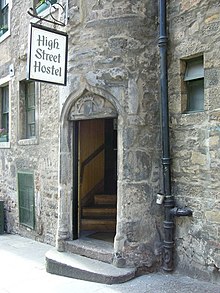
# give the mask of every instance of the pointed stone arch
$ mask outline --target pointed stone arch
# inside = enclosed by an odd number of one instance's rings
[[[87,84],[88,83],[83,83],[83,86],[77,91],[70,93],[68,97],[66,99],[62,106],[60,117],[60,121],[61,125],[66,123],[69,119],[69,115],[72,108],[77,102],[78,100],[82,100],[86,97],[90,96],[91,97],[97,97],[101,98],[105,100],[105,105],[104,109],[109,107],[108,104],[114,111],[116,116],[124,116],[123,109],[120,104],[117,98],[107,91],[101,88],[94,87]],[[106,112],[105,116],[103,112],[103,117],[108,117]],[[99,116],[100,116],[101,119],[101,113]],[[89,119],[89,117],[86,118]],[[109,116],[112,117],[114,116]]]
[[[89,92],[85,92],[73,105],[71,108],[69,116],[69,120],[79,120],[88,119],[103,118],[107,117],[108,118],[117,116],[117,112],[115,108],[112,103],[111,103],[105,98],[99,95]]]
[[[60,168],[59,185],[58,212],[57,244],[57,250],[61,251],[65,251],[65,240],[72,239],[72,231],[71,210],[72,204],[71,200],[72,196],[73,168],[72,164],[73,148],[73,121],[88,119],[105,118],[110,118],[117,117],[120,110],[117,100],[111,95],[103,90],[87,87],[69,96],[63,105],[61,113],[60,126],[60,141],[59,164]]]

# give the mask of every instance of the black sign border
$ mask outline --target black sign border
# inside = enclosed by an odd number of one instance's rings
[[[33,23],[31,23],[30,26],[29,42],[29,46],[28,65],[28,72],[27,79],[39,82],[43,82],[51,84],[61,85],[66,86],[67,80],[67,70],[68,52],[68,37],[67,33],[54,29],[37,24]],[[62,35],[66,37],[66,43],[65,62],[65,69],[64,83],[59,83],[50,81],[46,81],[42,79],[38,79],[30,78],[31,59],[32,47],[32,29],[33,27],[38,28],[42,30],[48,31],[54,33]]]

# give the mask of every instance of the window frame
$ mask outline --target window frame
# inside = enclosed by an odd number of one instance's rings
[[[5,138],[4,141],[2,138],[0,141],[0,149],[5,148],[10,148],[11,132],[11,85],[10,80],[11,80],[10,76],[6,76],[6,77],[0,79],[0,128],[2,128],[2,93],[1,89],[5,87],[8,87],[8,127],[7,138],[7,142]]]
[[[204,107],[204,98],[205,100],[204,93],[204,60],[203,56],[197,56],[197,57],[186,59],[188,60],[182,60],[183,66],[183,77],[182,82],[183,80],[182,87],[182,112],[187,114],[188,113],[193,113],[204,112],[205,108]]]
[[[33,6],[35,11],[37,15],[44,13],[44,12],[49,10],[52,5],[57,3],[59,1],[55,0],[34,0],[33,2]]]
[[[6,130],[7,134],[7,142],[8,142],[9,124],[9,85],[8,85],[1,87],[1,128],[4,128]]]
[[[186,87],[187,89],[187,106],[186,111],[187,113],[194,112],[200,112],[204,111],[204,79],[200,78],[199,79],[191,80],[192,81],[187,81]],[[196,94],[194,93],[197,92]]]
[[[1,29],[3,26],[6,30],[7,32],[8,28],[8,17],[9,7],[9,3],[5,1],[5,3],[2,7],[2,4],[3,0],[0,0],[0,4],[1,14],[2,17],[0,19],[0,25]]]
[[[38,144],[39,142],[39,135],[38,137],[39,127],[38,114],[39,108],[40,88],[40,84],[39,82],[29,81],[25,79],[19,82],[18,99],[18,124],[17,122],[18,128],[18,143],[19,145],[23,145]],[[27,109],[27,85],[31,83],[34,83],[34,95],[35,105]],[[28,123],[27,115],[29,110],[31,111],[34,110],[35,112],[34,116],[35,118],[34,124],[35,126],[35,135],[32,135],[34,136],[28,134],[28,125],[33,124],[33,120],[31,123]]]
[[[10,36],[10,26],[11,28],[10,20],[12,4],[12,0],[4,0],[0,0],[0,42],[4,41],[6,38]],[[6,14],[5,12],[5,16],[7,19],[7,24],[4,23],[3,17],[4,17],[2,12],[4,11],[2,10],[7,10]],[[5,3],[3,7],[1,7],[1,3],[4,1],[4,3]]]
[[[28,139],[36,137],[36,118],[35,120],[36,114],[36,97],[35,82],[31,81],[32,82],[25,82],[25,103],[26,121],[26,139]],[[29,88],[28,88],[32,83],[34,87],[33,95],[34,97],[34,105],[33,103],[30,107],[29,105],[29,101],[31,96],[31,92],[29,95]],[[30,121],[29,118],[30,111],[31,112],[33,112],[34,110],[34,121]],[[30,128],[34,125],[34,135],[31,135],[31,130]],[[29,129],[29,125],[30,127]]]

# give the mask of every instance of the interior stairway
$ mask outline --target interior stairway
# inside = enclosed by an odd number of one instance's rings
[[[116,224],[116,205],[117,199],[116,195],[100,194],[95,194],[92,203],[83,207],[82,206],[81,217],[81,230],[84,231],[111,232],[115,232]]]

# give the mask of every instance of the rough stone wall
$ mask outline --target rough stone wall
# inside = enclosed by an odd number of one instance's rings
[[[157,1],[128,1],[122,0],[100,1],[94,0],[84,1],[69,1],[69,21],[67,31],[69,35],[69,51],[68,86],[62,90],[61,104],[68,100],[71,96],[76,96],[84,87],[93,92],[101,91],[105,97],[112,95],[118,114],[118,201],[117,232],[115,240],[115,248],[117,255],[125,259],[127,265],[146,266],[149,270],[156,267],[161,258],[161,233],[159,233],[161,224],[161,208],[156,206],[155,195],[159,189],[159,168],[160,162],[159,139],[159,127],[158,60],[157,39],[158,35],[157,26]],[[79,6],[79,12],[72,9],[73,5]]]
[[[162,208],[155,203],[155,196],[160,188],[160,156],[159,77],[157,41],[158,37],[157,20],[157,1],[106,0],[70,0],[67,30],[69,35],[68,82],[66,88],[41,84],[38,105],[38,139],[33,142],[18,142],[19,114],[18,100],[19,92],[19,81],[25,78],[26,72],[28,33],[29,16],[23,13],[32,5],[32,1],[14,1],[11,13],[11,36],[0,44],[0,79],[9,74],[9,65],[14,64],[15,74],[9,81],[11,92],[11,125],[10,148],[0,148],[0,197],[5,200],[8,232],[13,232],[45,242],[55,244],[58,213],[57,205],[59,198],[58,190],[59,170],[59,120],[63,105],[73,96],[75,100],[83,94],[84,89],[100,94],[105,98],[111,97],[118,114],[118,201],[117,232],[115,240],[116,265],[120,265],[121,257],[127,264],[152,270],[160,265],[162,249],[161,244],[163,239],[162,224]],[[187,205],[193,209],[193,217],[176,219],[176,246],[175,261],[178,268],[195,276],[201,276],[207,279],[219,280],[220,258],[220,212],[219,147],[220,143],[219,134],[220,113],[219,102],[219,77],[220,73],[219,46],[220,1],[208,0],[171,0],[168,7],[169,43],[168,61],[172,167],[172,180],[173,192],[179,205]],[[195,56],[202,53],[204,57],[205,79],[205,111],[199,113],[183,114],[181,106],[184,98],[181,90],[182,66],[181,59]],[[36,216],[36,230],[32,231],[19,224],[18,215],[17,171],[29,170],[34,172]],[[66,173],[66,179],[70,179],[71,170],[61,165],[61,173]],[[70,197],[70,189],[64,196]],[[63,216],[68,223],[68,214]],[[65,203],[71,202],[69,197]],[[79,6],[78,12],[74,7]]]
[[[193,218],[176,219],[176,261],[179,268],[192,275],[214,280],[219,280],[220,274],[220,232],[219,227],[220,215],[219,144],[219,119],[220,115],[219,96],[220,85],[219,81],[220,65],[219,61],[220,11],[219,1],[212,1],[197,0],[193,1],[180,0],[178,1],[169,1],[168,13],[169,17],[169,90],[171,122],[172,173],[173,191],[179,204],[188,206],[193,209]],[[205,108],[204,112],[186,114],[182,113],[181,105],[184,98],[181,92],[181,59],[195,56],[202,53],[204,57]]]
[[[0,44],[1,57],[0,60],[0,79],[9,74],[9,65],[14,64],[15,74],[10,80],[9,85],[11,93],[10,148],[4,148],[0,147],[0,198],[5,200],[5,204],[7,224],[7,231],[11,233],[17,233],[37,240],[46,242],[51,244],[55,244],[57,221],[58,169],[59,117],[59,98],[58,87],[48,85],[41,83],[40,90],[38,97],[37,116],[36,121],[38,125],[38,131],[36,139],[25,140],[19,141],[19,128],[21,124],[19,120],[19,81],[26,78],[27,55],[28,43],[28,28],[31,17],[25,12],[33,5],[32,1],[12,1],[13,3],[11,14],[11,35]],[[35,207],[36,226],[34,231],[24,226],[19,224],[18,207],[17,174],[20,171],[30,171],[34,173]]]
[[[59,160],[59,135],[60,127],[59,122],[62,105],[78,92],[83,93],[84,87],[91,92],[101,93],[104,98],[111,96],[118,114],[118,202],[117,231],[115,243],[116,255],[125,259],[127,265],[134,265],[152,270],[156,268],[161,260],[161,208],[155,205],[155,195],[159,188],[159,167],[160,163],[159,134],[158,56],[157,43],[157,1],[97,0],[81,0],[73,1],[69,0],[69,6],[67,32],[69,34],[68,83],[66,87],[57,87],[41,83],[38,98],[38,135],[36,140],[28,141],[19,141],[19,89],[19,81],[25,79],[26,73],[29,16],[23,12],[32,6],[32,1],[13,1],[11,16],[11,36],[0,44],[1,57],[0,62],[0,78],[8,74],[8,66],[13,63],[15,70],[15,74],[9,81],[11,92],[10,148],[0,148],[0,196],[5,200],[8,232],[13,232],[42,241],[54,244],[57,227],[57,220],[59,216],[57,205],[59,199],[58,188],[59,174],[69,180],[69,190],[61,196],[67,197],[65,210],[69,209],[71,189],[71,162],[58,170]],[[18,213],[17,172],[26,170],[34,171],[36,218],[36,229],[32,231],[19,224]],[[71,213],[62,216],[69,221]],[[61,153],[66,150],[61,140]],[[78,12],[74,7],[79,6]],[[72,131],[70,127],[68,134]]]
[[[84,94],[85,89],[106,98],[111,97],[118,114],[118,202],[117,231],[115,240],[116,266],[123,257],[127,265],[133,265],[153,270],[161,264],[162,222],[162,208],[155,203],[155,196],[160,188],[160,151],[159,82],[157,1],[145,0],[69,0],[69,21],[66,29],[69,36],[68,83],[64,88],[42,84],[39,97],[39,134],[37,143],[31,144],[18,143],[18,82],[25,78],[27,39],[29,16],[19,17],[33,3],[15,1],[12,10],[12,32],[10,37],[0,44],[1,55],[0,64],[0,73],[2,77],[6,75],[8,66],[13,63],[15,68],[15,76],[10,80],[11,94],[11,147],[7,149],[0,149],[1,185],[1,197],[6,200],[7,214],[10,231],[53,244],[55,240],[58,213],[57,206],[58,195],[59,121],[62,106],[73,97],[74,102]],[[219,180],[218,170],[219,164],[219,88],[219,36],[220,6],[219,1],[185,0],[171,0],[168,7],[169,27],[169,84],[172,168],[173,191],[179,205],[187,205],[194,210],[193,217],[176,219],[176,265],[183,271],[209,279],[218,280],[220,267],[219,228],[220,217]],[[195,56],[204,53],[205,83],[205,112],[186,114],[182,114],[183,95],[181,91],[181,59]],[[17,172],[22,170],[33,170],[35,181],[36,211],[36,232],[28,229],[18,224]],[[69,182],[71,170],[61,165],[60,174],[64,173]],[[66,194],[66,211],[69,207],[71,187]],[[68,222],[71,213],[69,209],[69,215],[64,215]],[[66,147],[61,144],[61,152]],[[79,6],[79,11],[73,8]]]

